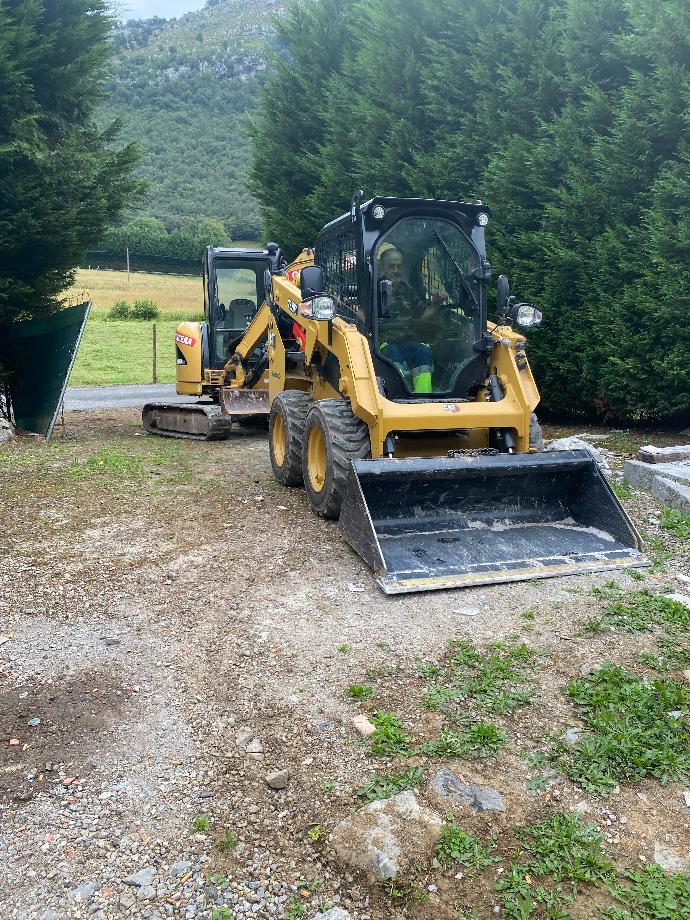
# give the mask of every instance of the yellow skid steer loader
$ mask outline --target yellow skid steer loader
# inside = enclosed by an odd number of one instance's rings
[[[305,250],[291,266],[272,269],[266,280],[267,297],[225,366],[220,396],[221,411],[230,415],[240,394],[263,388],[269,417],[269,448],[274,475],[283,485],[303,485],[313,509],[322,516],[336,518],[347,541],[377,573],[384,592],[395,593],[511,581],[645,565],[639,536],[589,451],[541,452],[541,434],[534,412],[539,399],[526,354],[525,336],[513,327],[536,325],[541,317],[537,309],[511,297],[505,275],[498,279],[498,323],[487,320],[487,291],[491,269],[486,257],[484,231],[490,212],[481,202],[470,203],[377,197],[365,203],[357,192],[350,211],[322,228],[313,250]]]

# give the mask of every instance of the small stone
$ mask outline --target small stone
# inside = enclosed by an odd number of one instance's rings
[[[280,769],[268,774],[265,778],[268,785],[273,789],[279,790],[287,787],[289,779],[289,771],[286,769]]]
[[[587,801],[581,800],[573,807],[573,811],[579,814],[583,814],[591,812],[591,807]]]
[[[321,912],[315,915],[314,920],[352,920],[351,915],[341,907],[334,907],[324,912]]]
[[[506,807],[499,792],[491,787],[467,783],[450,770],[442,769],[437,771],[431,782],[432,790],[439,795],[469,806],[478,812],[493,811],[504,812]]]
[[[12,738],[10,739],[9,740],[9,746],[19,746],[20,744],[20,740],[16,738]]]
[[[582,737],[584,733],[582,729],[574,727],[566,730],[559,740],[563,743],[571,747],[575,747]]]
[[[263,753],[264,748],[262,743],[259,739],[255,738],[245,745],[245,750],[250,754],[259,754]]]
[[[361,737],[368,738],[376,732],[376,728],[365,715],[356,715],[352,720],[352,725]]]
[[[181,860],[176,863],[170,866],[170,874],[175,877],[178,877],[182,875],[191,868],[192,864],[190,860]]]
[[[690,869],[690,852],[684,855],[680,854],[674,850],[655,842],[654,849],[653,860],[658,865],[666,872],[677,873],[687,873]]]
[[[120,643],[120,639],[109,637],[104,640],[105,644],[105,645],[110,646],[116,645]]]
[[[154,887],[148,885],[140,887],[137,893],[137,899],[141,901],[148,900],[152,899],[156,893]]]
[[[241,747],[245,747],[254,737],[254,733],[251,728],[244,726],[238,730],[235,741],[236,744]]]
[[[96,882],[88,881],[90,882],[85,882],[68,892],[67,896],[70,903],[86,903],[93,895],[97,888]]]
[[[684,791],[683,794],[684,801],[686,806],[690,808],[690,791]]]
[[[146,867],[124,879],[124,884],[134,887],[145,887],[150,885],[157,871],[155,867]]]
[[[453,613],[461,616],[474,617],[479,615],[481,609],[474,607],[461,607],[454,609]]]
[[[27,725],[31,727],[35,727],[39,725],[41,721],[40,718],[36,717],[32,717],[32,718],[28,720]]]

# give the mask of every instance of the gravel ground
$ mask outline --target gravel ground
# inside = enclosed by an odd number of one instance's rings
[[[570,781],[530,792],[523,754],[575,722],[562,688],[569,678],[610,659],[631,666],[636,651],[649,645],[649,636],[580,638],[578,625],[596,610],[590,588],[608,579],[589,576],[387,598],[332,524],[313,517],[302,490],[282,490],[272,479],[265,435],[249,432],[217,444],[189,443],[143,436],[134,410],[70,414],[67,438],[46,446],[33,439],[15,439],[0,454],[2,537],[0,575],[0,912],[1,918],[141,918],[314,917],[320,909],[339,904],[356,920],[408,917],[457,918],[459,909],[473,904],[482,918],[496,914],[490,891],[475,891],[462,873],[422,871],[418,878],[430,900],[399,900],[333,861],[326,835],[358,803],[354,792],[376,771],[404,768],[393,758],[374,758],[350,723],[367,705],[347,699],[347,685],[369,682],[377,708],[400,714],[420,741],[434,733],[437,716],[420,708],[419,662],[437,660],[450,639],[467,638],[479,647],[516,634],[548,653],[548,664],[539,673],[539,703],[510,722],[510,744],[497,760],[442,764],[500,790],[508,807],[504,815],[466,816],[468,830],[504,838],[519,824],[555,807],[583,809],[602,829],[621,869],[649,858],[656,843],[690,852],[689,812],[679,784],[627,786],[605,800],[590,800]],[[659,508],[652,498],[636,493],[625,504],[631,514],[669,553],[664,570],[645,577],[651,588],[690,592],[687,548],[658,528]],[[438,765],[417,757],[426,774],[419,798],[430,800],[426,782]],[[276,771],[288,771],[285,788],[272,788],[265,778]],[[616,579],[625,589],[640,587],[626,573]],[[618,469],[631,444],[626,441],[613,463]],[[575,916],[596,916],[587,905]],[[535,611],[531,625],[520,614]]]

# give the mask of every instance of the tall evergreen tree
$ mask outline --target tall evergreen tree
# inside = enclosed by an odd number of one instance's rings
[[[0,321],[50,311],[59,305],[59,294],[70,284],[74,269],[85,250],[97,240],[138,190],[138,184],[129,177],[137,155],[131,146],[117,147],[117,125],[100,130],[93,117],[101,95],[104,70],[110,51],[111,20],[103,0],[4,0],[0,4]]]

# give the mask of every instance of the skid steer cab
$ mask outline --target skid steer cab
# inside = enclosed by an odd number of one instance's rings
[[[345,538],[379,574],[379,584],[388,594],[597,571],[644,564],[638,535],[589,452],[541,453],[541,436],[534,410],[540,400],[528,361],[523,326],[534,326],[542,319],[538,310],[511,297],[506,277],[498,279],[498,323],[487,320],[487,291],[492,270],[486,257],[485,230],[491,215],[485,204],[379,197],[362,204],[362,193],[355,193],[350,211],[323,227],[312,250],[306,250],[282,273],[273,275],[268,302],[257,315],[229,363],[221,405],[251,380],[250,354],[264,335],[268,344],[269,442],[273,473],[283,485],[304,485],[311,507],[320,515],[338,519]]]

